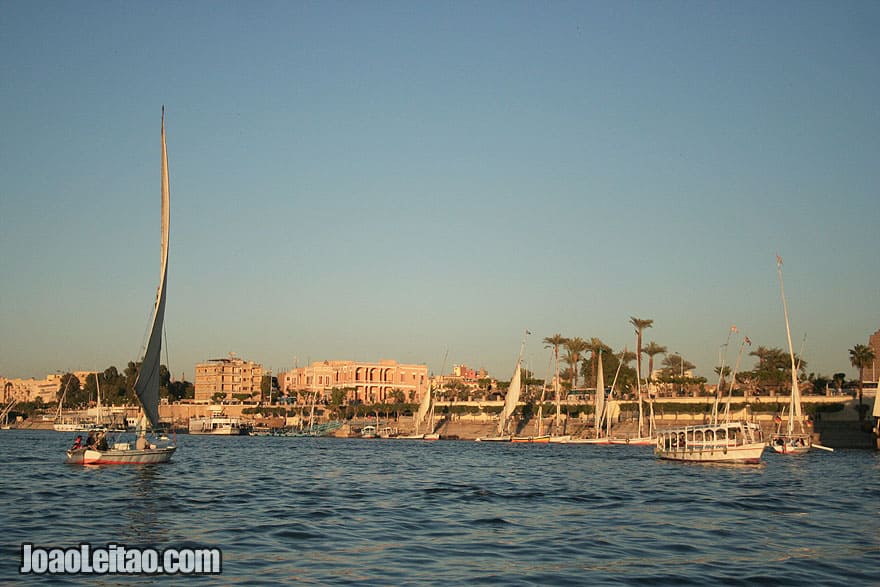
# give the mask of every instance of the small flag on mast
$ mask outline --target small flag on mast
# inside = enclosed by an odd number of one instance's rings
[[[783,263],[783,260],[781,256],[777,254],[776,257],[777,263],[780,267]]]
[[[738,331],[736,325],[732,325],[730,329],[732,331],[730,332],[737,333]]]

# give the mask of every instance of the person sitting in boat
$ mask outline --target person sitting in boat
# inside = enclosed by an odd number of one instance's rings
[[[73,444],[71,448],[71,450],[76,450],[82,448],[82,435],[77,435]]]
[[[106,437],[106,432],[102,431],[98,433],[96,441],[96,449],[102,451],[108,450],[109,446]]]
[[[138,450],[142,450],[149,449],[150,445],[146,438],[144,434],[138,436],[134,447]]]
[[[96,442],[95,435],[94,431],[89,431],[85,444],[86,448],[94,448]]]

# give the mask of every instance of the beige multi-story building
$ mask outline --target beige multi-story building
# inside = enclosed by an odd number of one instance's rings
[[[241,395],[259,395],[261,388],[261,383],[263,372],[261,364],[243,360],[230,353],[229,358],[213,359],[196,365],[194,386],[195,400],[200,401],[215,401],[215,394],[222,394],[221,401],[230,401]]]
[[[57,401],[57,393],[60,387],[61,375],[55,374],[49,374],[44,380],[38,380],[33,378],[23,379],[18,378],[12,379],[0,377],[0,386],[2,402],[7,403],[14,399],[20,402],[28,402],[37,401],[37,397],[44,403],[51,403]]]
[[[300,391],[319,392],[322,397],[329,399],[334,388],[347,390],[346,398],[349,403],[361,402],[365,404],[380,403],[395,401],[392,394],[395,390],[403,391],[405,402],[418,402],[428,388],[428,367],[423,364],[400,364],[393,360],[382,360],[376,363],[349,361],[332,361],[314,362],[309,367],[296,368],[288,372],[278,373],[278,384],[284,392]]]
[[[880,330],[878,330],[870,336],[868,340],[868,346],[873,350],[875,358],[871,366],[865,369],[864,375],[868,381],[877,382],[880,374]]]

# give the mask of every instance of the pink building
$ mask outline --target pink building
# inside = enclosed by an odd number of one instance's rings
[[[376,363],[349,361],[331,361],[315,362],[309,366],[295,369],[278,374],[278,384],[284,392],[300,391],[319,392],[322,397],[329,399],[333,388],[345,390],[348,403],[361,402],[365,404],[394,402],[393,391],[398,390],[403,391],[405,402],[418,402],[427,389],[428,381],[427,365],[400,364],[393,360],[382,360]]]

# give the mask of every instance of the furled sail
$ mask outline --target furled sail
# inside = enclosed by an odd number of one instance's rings
[[[157,427],[159,422],[158,406],[159,402],[161,345],[166,297],[166,284],[169,242],[170,214],[170,191],[164,121],[164,106],[162,112],[161,139],[161,274],[149,337],[135,385],[135,390],[146,416],[153,428]]]

